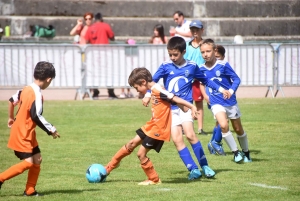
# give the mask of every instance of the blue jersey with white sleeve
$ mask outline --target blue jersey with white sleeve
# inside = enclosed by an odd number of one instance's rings
[[[194,61],[185,60],[185,63],[183,65],[179,66],[175,64],[170,60],[161,64],[161,65],[153,76],[153,81],[158,82],[163,77],[163,82],[165,87],[168,91],[181,98],[191,103],[193,102],[192,95],[192,83],[194,78],[200,81],[210,87],[216,90],[224,90],[220,86],[212,81],[208,80],[205,75],[200,69],[198,65]],[[172,109],[176,109],[179,107],[172,104]]]
[[[223,94],[209,87],[205,88],[206,92],[209,97],[210,105],[212,106],[216,104],[219,104],[226,107],[235,105],[237,102],[235,93],[238,88],[240,83],[240,79],[239,77],[232,68],[229,63],[225,61],[217,60],[215,64],[211,67],[209,68],[205,66],[205,64],[200,65],[200,69],[207,77],[207,78],[224,88],[225,90],[229,90],[232,95],[230,99],[225,99],[223,98]]]

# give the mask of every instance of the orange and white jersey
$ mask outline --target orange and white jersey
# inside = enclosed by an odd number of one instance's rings
[[[46,119],[42,116],[43,110],[43,98],[41,93],[41,89],[34,83],[30,84],[32,85],[27,86],[21,91],[19,91],[13,96],[9,99],[14,105],[19,104],[19,107],[16,115],[15,120],[11,128],[9,141],[8,142],[8,147],[16,151],[22,152],[26,152],[31,153],[34,147],[38,146],[35,129],[36,125],[37,125],[49,135],[51,135],[51,132],[55,132],[56,130],[54,126],[46,121]]]
[[[170,101],[174,96],[174,95],[163,88],[158,84],[154,84],[151,89],[152,115],[152,116],[151,120],[146,123],[141,129],[143,130],[146,135],[154,139],[166,141],[170,141],[171,127],[172,118],[171,111],[171,101]]]

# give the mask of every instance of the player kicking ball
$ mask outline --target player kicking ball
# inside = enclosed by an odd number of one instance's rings
[[[234,155],[234,160],[236,163],[245,162],[253,162],[250,156],[250,152],[248,148],[248,140],[247,135],[243,129],[240,117],[241,117],[241,113],[237,103],[235,92],[236,92],[238,88],[240,83],[240,79],[228,62],[219,60],[217,60],[215,56],[216,46],[212,39],[206,39],[200,45],[200,49],[202,56],[206,62],[200,66],[200,70],[207,76],[207,78],[213,81],[217,84],[222,86],[230,92],[229,99],[224,99],[221,93],[209,87],[205,88],[208,99],[205,100],[211,105],[211,109],[216,119],[220,126],[222,133],[222,137],[232,151]],[[230,119],[234,130],[237,134],[237,138],[242,149],[242,152],[238,150],[237,145],[229,128],[227,119]]]
[[[141,166],[147,177],[147,180],[139,183],[138,185],[157,185],[162,183],[151,161],[147,156],[147,153],[152,149],[159,153],[165,141],[170,141],[172,116],[171,111],[171,104],[176,104],[186,112],[190,109],[192,118],[196,118],[197,114],[197,110],[194,105],[178,97],[164,89],[160,85],[153,82],[151,73],[145,68],[136,68],[131,73],[128,80],[129,85],[135,88],[140,93],[146,94],[147,90],[151,90],[152,114],[152,118],[146,124],[136,131],[137,135],[126,144],[114,155],[109,163],[105,167],[108,175],[113,169],[118,167],[123,158],[131,154],[134,149],[138,146],[141,145],[136,156],[139,158]]]

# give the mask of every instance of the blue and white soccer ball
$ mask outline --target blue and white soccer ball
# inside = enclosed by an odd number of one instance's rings
[[[93,164],[89,166],[86,171],[86,177],[89,183],[98,183],[105,182],[106,180],[107,174],[106,170],[104,166],[100,164]]]

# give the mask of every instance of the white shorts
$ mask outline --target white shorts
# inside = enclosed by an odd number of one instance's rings
[[[174,109],[176,110],[172,110],[172,127],[175,126],[180,125],[184,122],[193,122],[193,118],[192,117],[190,108],[187,112],[184,112],[180,109]]]
[[[241,117],[241,113],[239,108],[237,104],[233,106],[225,107],[221,105],[217,104],[211,107],[211,110],[214,116],[215,117],[217,113],[221,112],[225,112],[229,120],[230,119],[236,119]]]

